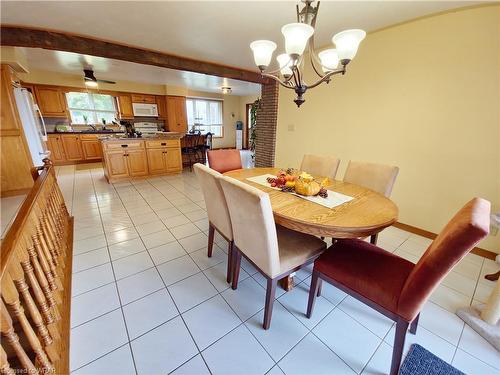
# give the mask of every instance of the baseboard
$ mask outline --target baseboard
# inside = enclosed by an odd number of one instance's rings
[[[397,222],[392,226],[414,234],[419,235],[426,238],[433,239],[437,238],[437,234],[432,232],[421,229],[404,223]],[[488,259],[495,260],[497,254],[489,250],[483,249],[484,248],[475,247],[470,252],[474,254]]]

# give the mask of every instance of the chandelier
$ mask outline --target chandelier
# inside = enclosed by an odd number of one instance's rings
[[[313,4],[314,0],[302,0],[304,7],[299,11],[299,5],[296,6],[297,22],[284,25],[281,30],[285,40],[285,48],[286,52],[277,56],[279,68],[273,71],[266,71],[271,61],[273,53],[277,46],[274,42],[267,40],[258,40],[251,43],[250,47],[253,52],[255,63],[261,71],[262,76],[274,79],[285,88],[294,90],[297,95],[294,101],[298,107],[306,100],[302,97],[306,91],[319,85],[324,82],[329,83],[332,76],[339,74],[345,75],[347,65],[355,56],[359,45],[366,35],[365,31],[358,29],[345,30],[334,35],[332,41],[336,47],[324,50],[316,54],[314,50],[314,33],[320,1],[314,8]],[[304,62],[304,52],[308,48],[310,63],[314,72],[318,77],[314,83],[310,84],[305,83],[303,70]]]

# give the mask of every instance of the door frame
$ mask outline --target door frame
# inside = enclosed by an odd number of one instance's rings
[[[245,116],[246,120],[243,132],[244,134],[244,149],[247,150],[249,149],[249,129],[250,123],[249,112],[252,105],[252,103],[247,103],[245,106]]]

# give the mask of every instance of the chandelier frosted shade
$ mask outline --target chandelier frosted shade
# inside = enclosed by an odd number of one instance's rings
[[[281,54],[276,57],[279,64],[281,74],[286,78],[291,76],[292,75],[292,71],[291,67],[292,65],[292,61],[289,55],[287,54]]]
[[[290,23],[282,27],[281,31],[284,36],[285,40],[285,49],[287,54],[291,56],[298,56],[302,55],[307,45],[308,40],[312,36],[314,32],[314,28],[308,24],[300,23]]]
[[[277,47],[276,43],[268,40],[258,40],[251,43],[250,46],[253,52],[255,64],[262,70],[269,65],[272,58],[272,54]]]
[[[339,62],[339,57],[336,49],[328,49],[318,53],[318,56],[320,60],[322,66],[322,70],[326,73],[333,70],[337,69]]]
[[[362,30],[358,29],[350,29],[338,33],[333,36],[332,41],[335,45],[340,61],[347,60],[352,60],[355,56],[357,52],[360,42],[366,37],[366,32]]]

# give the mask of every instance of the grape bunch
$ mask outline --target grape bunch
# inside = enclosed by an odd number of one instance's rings
[[[272,177],[268,177],[267,180],[268,183],[270,184],[275,183],[277,179]]]
[[[289,175],[293,175],[295,171],[294,168],[289,168],[286,170],[286,174]]]
[[[328,192],[325,188],[321,188],[318,194],[319,196],[323,198],[327,198],[328,196]]]
[[[294,192],[294,187],[290,186],[287,186],[285,185],[281,187],[281,191],[284,192]]]

